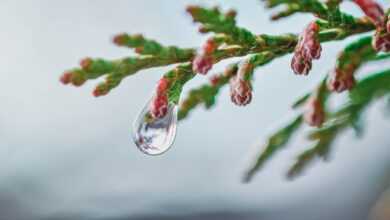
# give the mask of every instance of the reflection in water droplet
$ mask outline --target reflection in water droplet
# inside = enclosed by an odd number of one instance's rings
[[[168,112],[163,118],[157,119],[150,119],[149,112],[150,100],[146,105],[142,111],[138,116],[133,126],[133,139],[138,148],[144,153],[150,155],[157,155],[161,154],[165,152],[170,148],[174,141],[176,133],[177,121],[177,106],[173,104],[169,104]]]

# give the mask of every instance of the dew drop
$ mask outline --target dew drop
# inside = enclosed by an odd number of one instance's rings
[[[140,151],[148,155],[158,155],[163,153],[170,149],[175,139],[177,124],[177,106],[170,103],[167,114],[163,118],[157,119],[152,119],[149,114],[149,108],[151,99],[145,106],[136,119],[133,125],[133,140]]]

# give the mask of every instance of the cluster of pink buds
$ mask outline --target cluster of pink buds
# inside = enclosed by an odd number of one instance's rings
[[[248,74],[247,73],[246,69],[250,68],[251,63],[247,62],[244,62],[235,76],[233,76],[230,80],[230,89],[231,101],[235,104],[239,106],[244,106],[250,103],[252,99],[252,89],[249,80],[245,79],[245,74]]]
[[[320,127],[323,123],[325,119],[325,115],[323,107],[321,102],[317,96],[311,96],[306,103],[304,114],[304,121],[311,126]]]
[[[212,68],[213,64],[213,60],[212,53],[217,49],[217,45],[213,38],[209,38],[206,42],[202,47],[200,51],[198,52],[193,60],[192,65],[193,63],[193,71],[204,75]]]
[[[338,68],[336,68],[329,74],[328,87],[330,91],[332,91],[340,93],[346,90],[349,90],[353,88],[355,84],[355,78],[353,74],[354,72],[354,68],[346,68],[342,69]]]
[[[303,75],[307,75],[311,69],[312,65],[312,59],[319,59],[321,54],[322,48],[318,38],[319,26],[315,22],[311,22],[305,29],[301,35],[299,39],[298,43],[294,51],[294,55],[291,63],[291,67],[295,74]]]
[[[153,98],[150,105],[150,114],[154,119],[162,118],[167,114],[168,110],[168,98],[169,80],[163,77],[163,78],[159,80],[156,91],[156,93]]]
[[[375,25],[376,27],[376,32],[373,39],[373,48],[377,51],[389,52],[390,50],[390,23],[388,18],[385,14],[383,9],[376,1],[372,0],[354,0],[354,1],[370,19]]]
[[[60,78],[60,82],[64,84],[68,84],[70,83],[74,85],[75,86],[80,86],[84,84],[86,80],[86,79],[80,72],[74,71],[68,71],[64,73],[63,74]],[[90,66],[92,62],[91,58],[85,58],[80,61],[80,66],[83,68],[81,69],[86,69]]]

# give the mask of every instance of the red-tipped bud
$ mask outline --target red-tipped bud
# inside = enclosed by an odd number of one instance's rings
[[[71,82],[72,78],[72,72],[66,72],[62,74],[60,78],[60,82],[64,84],[69,84]]]
[[[186,9],[187,13],[191,14],[192,16],[197,13],[200,9],[200,7],[198,6],[192,5],[188,5]]]
[[[238,76],[234,76],[230,81],[230,93],[232,102],[239,106],[244,106],[250,103],[252,99],[252,90],[249,82],[244,80],[240,77]]]
[[[298,53],[299,54],[294,54],[294,55],[291,62],[291,67],[295,74],[302,75],[308,75],[308,74],[312,67],[312,63],[311,60],[305,59]]]
[[[370,18],[373,23],[378,27],[382,28],[384,24],[384,12],[382,8],[376,1],[372,0],[354,0],[354,1],[362,10],[366,15],[366,16]]]
[[[155,119],[164,117],[167,114],[168,110],[168,97],[166,93],[162,94],[158,94],[155,96],[154,96],[150,106],[150,115]]]
[[[97,97],[106,95],[108,92],[108,88],[106,84],[104,83],[100,83],[102,84],[97,85],[94,90],[93,92],[93,96]]]
[[[237,12],[233,9],[229,9],[231,10],[228,10],[225,14],[226,17],[235,18],[237,14]]]
[[[83,70],[88,70],[88,69],[92,63],[92,59],[88,57],[86,58],[85,58],[80,61],[80,65]]]
[[[125,33],[121,33],[123,34],[119,34],[113,37],[113,43],[119,46],[124,44],[125,43],[127,38],[127,34]]]
[[[322,48],[320,43],[318,39],[319,26],[315,22],[311,22],[305,29],[302,33],[295,49],[293,58],[291,64],[292,70],[293,68],[294,73],[301,75],[307,75],[312,67],[312,59],[319,59],[321,54]]]
[[[76,72],[66,72],[60,77],[60,81],[64,84],[67,84],[71,83],[75,86],[80,86],[84,84],[86,80],[85,76],[80,72],[74,71]]]
[[[311,97],[307,102],[305,108],[304,117],[304,121],[311,126],[320,127],[323,123],[325,119],[325,115],[322,104],[319,99],[315,97]]]
[[[335,70],[331,72],[329,77],[328,84],[328,88],[331,92],[332,91],[340,93],[346,90],[349,90],[353,88],[355,84],[355,77],[354,79],[353,71],[344,71],[340,69],[335,69]]]
[[[390,50],[390,32],[386,33],[385,31],[377,30],[375,34],[372,42],[373,46],[373,47],[376,51],[389,52]]]

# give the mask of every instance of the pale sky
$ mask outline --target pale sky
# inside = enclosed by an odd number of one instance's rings
[[[257,70],[253,103],[244,109],[231,104],[226,88],[219,97],[217,107],[209,111],[200,108],[179,125],[176,142],[172,149],[162,156],[150,157],[139,152],[131,140],[130,130],[132,122],[151,94],[156,82],[168,68],[149,69],[125,80],[118,88],[105,97],[95,98],[90,93],[99,80],[77,88],[62,85],[57,81],[62,72],[77,65],[84,56],[116,58],[132,54],[129,50],[115,47],[111,42],[111,36],[120,32],[142,33],[167,45],[174,44],[185,47],[197,47],[206,38],[197,33],[197,27],[185,13],[185,5],[204,1],[70,0],[66,1],[40,0],[0,0],[0,45],[2,57],[0,61],[2,82],[0,89],[0,162],[0,220],[37,219],[121,219],[138,219],[163,215],[178,216],[184,219],[189,216],[216,213],[248,214],[247,220],[264,216],[268,219],[305,219],[309,216],[320,215],[325,219],[363,219],[370,206],[383,188],[383,181],[390,165],[389,142],[388,133],[390,126],[383,113],[384,104],[379,102],[367,112],[366,133],[362,139],[356,139],[352,132],[348,132],[335,143],[330,163],[317,163],[302,177],[293,182],[286,181],[283,176],[298,154],[308,146],[300,137],[285,150],[276,156],[250,184],[242,184],[239,179],[264,136],[291,115],[289,106],[294,99],[315,85],[332,66],[337,53],[347,42],[325,44],[321,60],[314,63],[312,74],[307,77],[296,77],[289,68],[290,55]],[[211,5],[224,3],[223,8],[238,8],[238,24],[257,33],[272,33],[299,32],[311,17],[300,15],[274,23],[269,22],[270,11],[264,11],[262,1],[207,1]],[[199,76],[186,86],[186,91],[207,81],[206,77]],[[379,63],[363,69],[360,74],[385,67],[389,63]],[[212,73],[222,69],[229,61],[215,66]],[[344,7],[359,13],[350,3]]]

